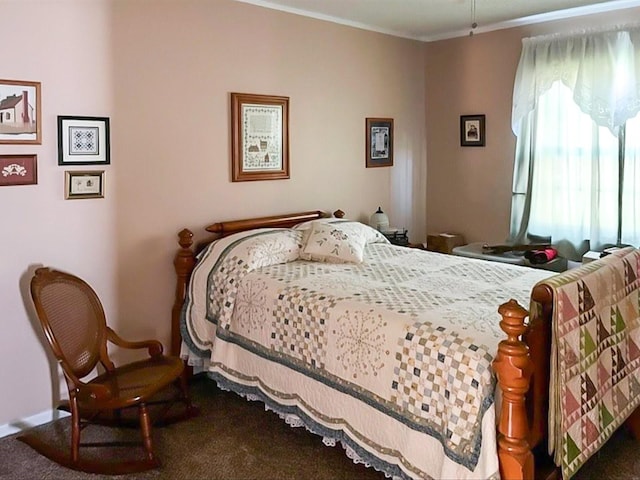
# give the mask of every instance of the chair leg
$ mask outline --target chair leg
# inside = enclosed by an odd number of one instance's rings
[[[36,433],[26,434],[18,436],[18,440],[22,441],[38,452],[56,463],[72,469],[100,475],[120,475],[141,472],[157,467],[161,464],[154,455],[151,434],[150,416],[146,405],[142,403],[139,407],[141,431],[145,453],[143,457],[136,460],[129,460],[105,461],[104,457],[96,458],[90,456],[79,454],[81,430],[86,424],[80,418],[80,410],[76,399],[72,396],[68,406],[71,412],[71,451],[54,441],[43,439]],[[116,442],[111,442],[90,444],[96,447],[121,447],[129,442]]]
[[[77,403],[77,399],[73,395],[70,399],[71,419],[72,426],[71,433],[71,460],[73,463],[77,463],[79,459],[80,433],[80,415]]]
[[[148,461],[154,461],[154,455],[152,446],[151,429],[151,423],[150,418],[146,404],[142,403],[139,406],[139,412],[141,431],[143,441]]]
[[[187,418],[197,416],[200,412],[199,408],[192,404],[189,393],[188,380],[186,369],[180,376],[178,380],[181,393],[182,400],[185,404],[186,410],[186,414]]]

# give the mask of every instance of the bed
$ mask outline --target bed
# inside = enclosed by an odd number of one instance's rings
[[[569,478],[625,419],[635,426],[640,360],[631,345],[640,345],[638,313],[640,257],[635,249],[564,274],[395,246],[368,226],[344,219],[339,210],[330,219],[321,210],[212,224],[205,229],[215,237],[193,247],[193,233],[185,228],[179,235],[180,248],[174,260],[177,280],[172,319],[172,353],[181,355],[194,368],[205,372],[223,388],[262,402],[292,425],[302,426],[319,435],[330,445],[340,442],[349,457],[398,478],[530,478],[541,473],[547,438],[555,449],[554,461]],[[557,372],[576,372],[575,358],[567,354],[565,339],[581,338],[580,328],[593,329],[589,322],[595,318],[593,301],[584,302],[585,279],[596,278],[591,290],[611,291],[601,274],[617,262],[626,277],[615,284],[616,315],[606,348],[597,349],[600,332],[591,332],[598,355],[612,351],[603,363],[594,361],[593,348],[587,349],[591,367],[597,368],[594,386],[605,398],[589,394],[590,407],[584,416],[566,401],[584,373],[556,378]],[[606,424],[588,428],[588,435],[580,435],[581,428],[604,410],[609,414]],[[549,429],[569,408],[565,430],[579,434],[563,435]],[[551,338],[556,339],[565,356],[551,355]],[[552,335],[552,324],[569,325]]]

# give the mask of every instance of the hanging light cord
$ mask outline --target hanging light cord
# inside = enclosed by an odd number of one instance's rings
[[[474,31],[477,27],[476,16],[476,0],[471,0],[471,29],[469,34],[471,37],[474,33]]]

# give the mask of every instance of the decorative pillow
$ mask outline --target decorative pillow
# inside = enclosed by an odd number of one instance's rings
[[[305,244],[308,236],[313,226],[320,223],[333,225],[348,234],[355,236],[362,237],[366,244],[373,243],[390,243],[386,237],[377,230],[368,225],[355,221],[342,219],[328,218],[326,219],[314,220],[302,223],[295,226],[294,229],[303,231],[302,243]]]
[[[300,255],[300,259],[331,263],[362,263],[366,241],[364,236],[354,235],[344,230],[343,225],[320,222],[316,222],[312,226],[303,242],[303,248]]]

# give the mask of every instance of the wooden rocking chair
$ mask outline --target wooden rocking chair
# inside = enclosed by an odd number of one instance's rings
[[[28,433],[17,437],[51,460],[70,468],[87,472],[113,475],[143,471],[160,466],[152,448],[150,408],[162,404],[160,419],[167,423],[197,415],[198,411],[190,402],[183,362],[178,357],[164,356],[162,344],[155,340],[136,342],[129,342],[122,339],[107,325],[103,308],[97,295],[89,285],[78,277],[48,268],[38,268],[31,282],[31,295],[44,332],[52,351],[63,371],[69,391],[69,401],[58,408],[71,412],[71,440],[70,449],[55,445],[40,438],[37,433]],[[80,431],[93,422],[103,425],[127,426],[125,412],[132,407],[138,410],[134,425],[139,423],[142,439],[142,455],[129,460],[104,461],[106,457],[90,458],[80,454],[80,447],[92,446],[121,447],[132,442],[113,441],[90,444],[80,444]],[[107,341],[126,349],[148,349],[149,358],[117,367],[108,357]],[[177,399],[186,405],[184,413],[169,419],[166,414]],[[89,380],[85,380],[100,362],[105,372]],[[166,394],[172,387],[177,392],[168,398]]]

